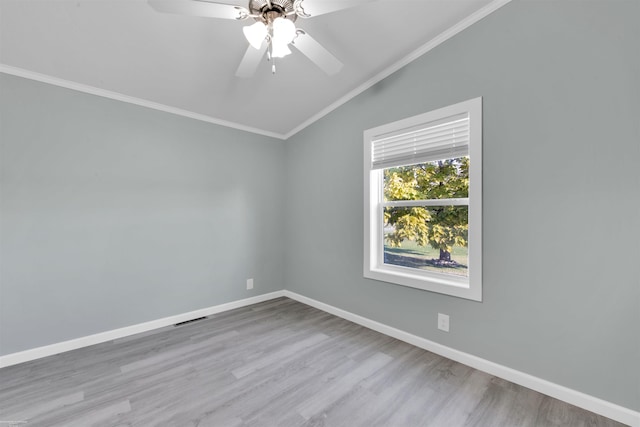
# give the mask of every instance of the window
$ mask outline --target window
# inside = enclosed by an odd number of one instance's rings
[[[479,301],[482,297],[482,218],[482,98],[478,98],[364,131],[365,174],[364,221],[364,277]]]

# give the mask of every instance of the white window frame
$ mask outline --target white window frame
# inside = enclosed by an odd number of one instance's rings
[[[364,131],[364,251],[363,275],[367,278],[420,289],[478,301],[482,301],[482,98],[480,97]],[[412,129],[422,125],[465,113],[469,116],[469,154],[470,159],[468,204],[469,208],[468,253],[469,260],[468,277],[460,277],[384,263],[383,208],[383,169],[376,169],[372,163],[372,141],[381,135],[400,132],[405,129]],[[447,204],[467,204],[466,199],[453,203],[451,198]],[[432,203],[442,205],[437,200]],[[424,206],[424,200],[418,204]]]

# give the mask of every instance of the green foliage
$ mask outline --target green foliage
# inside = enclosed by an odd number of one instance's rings
[[[450,253],[454,245],[466,247],[468,240],[468,206],[431,206],[429,207],[393,207],[385,208],[384,215],[385,226],[393,226],[393,232],[386,235],[387,245],[398,248],[404,240],[411,240],[422,246],[430,246],[441,251],[441,258]],[[386,201],[461,198],[468,198],[469,180],[469,157],[462,157],[415,165],[386,169],[384,173],[384,196]]]

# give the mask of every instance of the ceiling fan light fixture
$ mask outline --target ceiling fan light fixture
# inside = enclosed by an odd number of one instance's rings
[[[243,32],[249,44],[236,73],[236,77],[250,78],[255,72],[259,63],[266,53],[267,59],[282,58],[292,53],[289,45],[295,43],[296,49],[329,75],[335,75],[344,65],[317,41],[302,29],[297,29],[295,23],[298,18],[308,18],[355,6],[361,3],[373,2],[377,0],[234,0],[233,4],[241,1],[248,2],[247,7],[230,4],[229,0],[147,0],[150,5],[159,12],[238,20],[254,20],[254,24],[244,26]],[[275,74],[275,60],[272,64],[272,70]]]
[[[249,26],[245,26],[243,29],[243,32],[246,38],[250,45],[256,49],[260,49],[261,46],[267,36],[268,32],[267,27],[261,22],[257,22]]]

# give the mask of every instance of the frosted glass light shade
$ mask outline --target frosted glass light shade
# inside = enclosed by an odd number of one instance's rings
[[[271,56],[275,58],[282,58],[292,53],[287,44],[279,42],[274,38],[272,42],[272,49]]]
[[[278,40],[278,43],[287,44],[292,42],[296,35],[296,31],[295,24],[291,20],[281,17],[277,17],[273,22],[273,36],[274,40]]]
[[[256,49],[260,49],[261,46],[267,35],[267,27],[261,22],[257,22],[252,25],[243,27],[243,32],[250,45]]]

